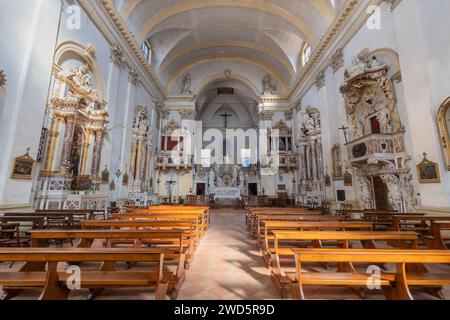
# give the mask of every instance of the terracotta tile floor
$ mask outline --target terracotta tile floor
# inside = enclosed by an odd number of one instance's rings
[[[270,271],[266,268],[260,253],[257,249],[255,240],[250,237],[246,229],[245,220],[245,213],[241,211],[217,211],[212,214],[211,228],[202,240],[195,255],[191,268],[187,272],[187,279],[182,288],[178,300],[257,300],[280,299],[279,295],[270,279]],[[316,287],[308,286],[305,290],[306,297],[310,299],[361,299],[348,288]],[[154,299],[154,294],[147,289],[125,289],[106,290],[96,298],[102,300],[111,300]],[[29,290],[14,299],[37,299],[39,295],[39,290]],[[70,299],[86,299],[88,293],[85,289],[71,293]],[[384,295],[380,291],[370,292],[366,289],[367,299],[383,299]],[[421,292],[414,292],[415,299],[437,299],[427,294]],[[450,272],[450,266],[440,266],[433,267],[433,271],[444,272]],[[447,297],[450,298],[450,289],[448,286],[444,291]],[[8,268],[8,264],[0,264],[0,269]],[[319,272],[324,271],[321,267],[313,268]],[[21,266],[15,265],[12,270],[16,270]]]

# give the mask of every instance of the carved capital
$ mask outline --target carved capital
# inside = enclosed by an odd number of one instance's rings
[[[325,85],[325,73],[324,71],[320,71],[316,77],[315,83],[318,91],[319,90]]]
[[[133,69],[129,71],[129,76],[128,78],[130,83],[135,84],[137,84],[138,83],[140,79],[139,80],[139,76],[136,70],[134,69]]]
[[[125,59],[123,51],[121,49],[118,44],[114,44],[111,49],[110,60],[113,63],[119,66],[123,65],[125,63],[126,59]]]

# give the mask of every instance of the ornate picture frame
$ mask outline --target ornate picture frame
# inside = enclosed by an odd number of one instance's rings
[[[14,161],[11,172],[11,179],[28,180],[32,180],[34,173],[36,161],[29,155],[30,149],[31,148],[28,148],[26,153],[23,155],[14,159]]]
[[[343,178],[344,182],[344,186],[350,187],[353,186],[353,178],[352,174],[347,171],[345,171]]]
[[[417,166],[417,171],[419,183],[441,183],[440,173],[439,170],[439,166],[438,164],[428,160],[427,157],[427,153],[423,153],[424,158],[421,163],[420,162]]]
[[[344,173],[343,169],[341,151],[341,147],[339,144],[335,144],[332,148],[331,152],[332,160],[332,177],[334,181],[341,180],[345,179],[344,178]]]

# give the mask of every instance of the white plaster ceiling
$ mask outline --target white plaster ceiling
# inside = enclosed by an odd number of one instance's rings
[[[243,75],[258,88],[264,76],[269,73],[279,88],[278,94],[284,94],[300,71],[300,53],[305,41],[314,47],[335,19],[343,0],[115,0],[115,5],[140,44],[147,39],[152,47],[152,67],[160,77],[169,94],[179,94],[180,79],[189,73],[193,82],[202,83],[208,78],[204,73],[206,64],[211,74],[221,74],[226,66],[234,73],[242,73],[241,67],[236,68],[236,64],[247,64],[260,70]]]

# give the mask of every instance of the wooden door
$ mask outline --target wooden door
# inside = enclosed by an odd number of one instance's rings
[[[373,186],[375,200],[376,208],[378,211],[389,210],[388,195],[388,189],[386,185],[380,177],[374,177],[373,180]]]

